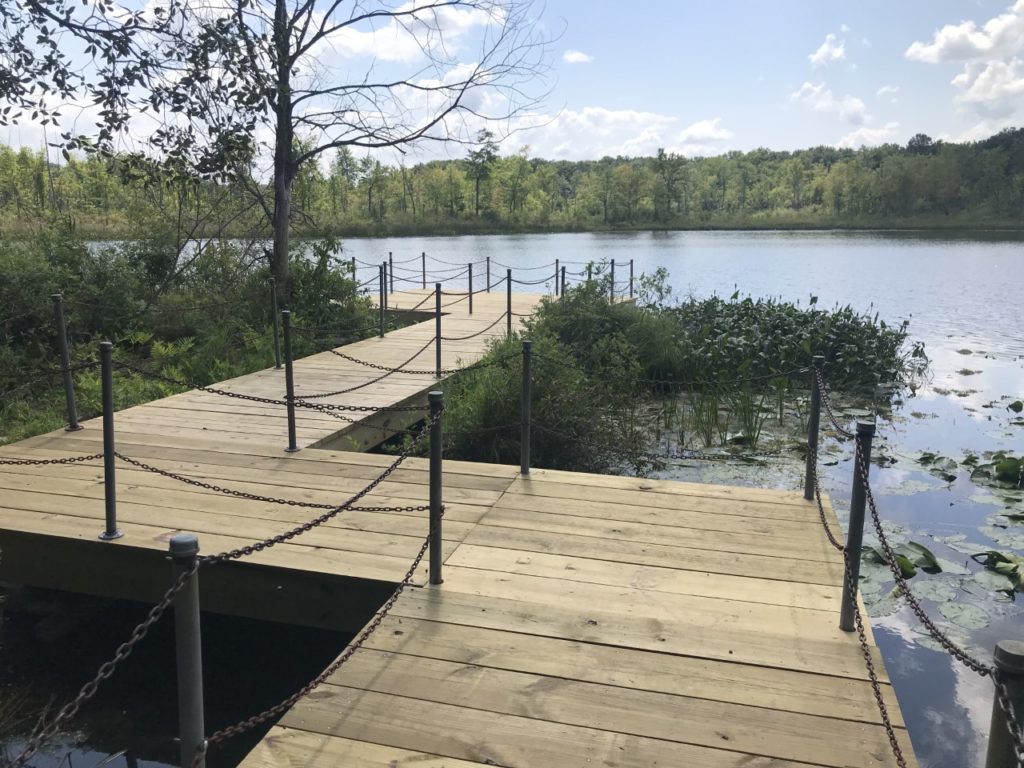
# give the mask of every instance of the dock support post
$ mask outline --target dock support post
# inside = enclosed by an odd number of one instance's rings
[[[554,294],[556,297],[559,296],[559,291],[560,261],[557,257],[555,261],[554,284]]]
[[[198,583],[198,572],[193,572],[174,600],[175,644],[177,675],[180,752],[180,765],[184,768],[204,768],[206,756],[201,756],[193,767],[196,753],[202,749],[205,737],[200,610]],[[169,548],[175,580],[194,569],[199,548],[197,535],[181,533],[171,537]]]
[[[815,492],[815,475],[817,471],[817,456],[819,437],[821,397],[818,384],[818,374],[824,362],[824,356],[816,355],[812,358],[811,381],[811,392],[810,411],[808,421],[808,447],[806,461],[804,491],[804,499],[813,501]]]
[[[442,292],[441,291],[441,283],[435,283],[435,378],[440,379],[442,371],[442,358],[441,303]]]
[[[356,258],[352,257],[350,260],[350,265],[352,278],[354,282],[358,283],[357,278],[357,271]]]
[[[610,275],[609,298],[610,302],[613,303],[615,296],[615,260],[614,257],[611,261],[610,270]]]
[[[563,265],[561,268],[561,284],[560,297],[564,298],[566,287],[566,267]]]
[[[59,293],[51,295],[54,306],[54,314],[62,374],[65,391],[68,423],[64,430],[71,432],[83,429],[79,422],[74,390],[74,385],[70,363],[70,357],[63,305],[63,296]]]
[[[634,296],[634,259],[630,259],[629,264],[629,297],[631,300]]]
[[[491,286],[491,261],[490,256],[486,256],[486,292],[489,293]]]
[[[379,317],[378,328],[378,337],[383,338],[385,334],[385,304],[386,300],[385,277],[385,266],[383,262],[378,269],[379,274],[378,277],[378,303],[379,307],[378,312]]]
[[[985,768],[1017,768],[1020,762],[1015,752],[1014,740],[1011,736],[1010,729],[1019,729],[1022,715],[1024,717],[1024,642],[1016,641],[1001,641],[996,644],[993,657],[996,671],[994,681],[997,686],[994,696],[987,754]],[[999,683],[1005,686],[1016,722],[1011,723],[1000,703]]]
[[[389,275],[387,262],[382,262],[381,267],[383,278],[382,288],[383,308],[386,314],[388,308],[388,298],[389,294],[388,289],[388,277]]]
[[[425,291],[426,287],[426,255],[424,250],[421,254],[422,268],[422,287]]]
[[[389,289],[391,294],[395,293],[394,292],[394,281],[393,258],[393,252],[388,252],[389,280]]]
[[[273,343],[275,363],[275,369],[282,369],[281,357],[280,336],[278,300],[276,288],[276,280],[272,275],[268,280],[271,298],[273,338]]]
[[[588,262],[587,267],[587,280],[588,286],[592,282],[593,262]]]
[[[520,470],[522,475],[528,475],[530,470],[531,426],[532,382],[532,340],[523,340],[522,347],[522,377],[521,400],[521,455]]]
[[[102,540],[113,540],[123,536],[123,532],[117,528],[116,509],[116,484],[115,469],[116,457],[115,452],[114,423],[112,342],[104,341],[99,344],[101,367],[101,377],[103,416],[103,442],[105,509],[105,531],[98,536]]]
[[[506,282],[506,300],[506,314],[507,338],[511,338],[512,334],[512,268],[507,269]]]
[[[285,452],[295,452],[299,450],[297,442],[295,416],[293,362],[293,356],[291,330],[291,313],[288,309],[281,312],[283,330],[285,361],[286,396],[288,438],[288,445]]]
[[[429,582],[433,585],[442,584],[442,551],[443,547],[442,520],[443,511],[442,490],[442,434],[443,392],[431,390],[428,394],[431,424],[429,467],[429,533],[430,537],[429,552]]]
[[[468,264],[468,311],[471,316],[473,313],[473,266],[472,262]]]
[[[859,420],[856,426],[856,448],[850,510],[846,546],[846,562],[847,572],[844,577],[840,621],[840,629],[851,633],[855,628],[856,605],[866,499],[866,478],[870,465],[872,440],[876,429],[875,421]]]

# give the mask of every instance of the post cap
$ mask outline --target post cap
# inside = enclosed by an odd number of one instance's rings
[[[858,435],[874,435],[876,430],[876,423],[874,417],[870,419],[858,419],[856,426],[856,431]]]
[[[272,275],[268,278],[268,282],[272,284],[276,282],[276,278]]]
[[[1005,640],[997,642],[994,652],[994,661],[1000,671],[1015,676],[1024,676],[1024,642],[1015,640]]]
[[[50,295],[51,300],[58,302],[63,300],[63,296],[62,293],[54,293]]]
[[[428,392],[428,400],[432,403],[437,402],[441,402],[443,399],[443,392],[435,390]]]
[[[172,536],[169,543],[169,551],[171,556],[175,558],[183,558],[195,556],[199,551],[199,544],[197,535],[190,533],[180,533]]]
[[[817,354],[812,356],[812,364],[816,367],[821,367],[824,363],[825,359],[824,355]]]
[[[99,344],[100,351],[103,352],[112,351],[113,347],[113,343],[109,341],[100,341]]]

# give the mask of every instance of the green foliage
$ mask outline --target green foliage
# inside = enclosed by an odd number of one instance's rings
[[[0,320],[0,392],[6,393],[28,379],[42,377],[41,383],[6,394],[0,406],[0,443],[57,428],[63,421],[64,400],[58,377],[49,375],[58,365],[51,293],[62,292],[73,362],[94,360],[98,340],[114,341],[116,360],[143,362],[173,378],[205,385],[266,367],[274,361],[270,294],[263,254],[223,241],[191,242],[183,252],[163,237],[129,242],[92,252],[61,229],[46,232],[33,242],[0,242],[0,306],[7,308]],[[300,253],[294,259],[292,292],[284,303],[295,308],[295,355],[300,356],[334,344],[365,337],[375,318],[366,299],[357,296],[353,282],[342,274],[335,259],[336,244],[313,248],[311,259]],[[115,389],[117,408],[170,395],[174,388],[119,370]],[[100,412],[99,379],[93,370],[75,375],[80,415],[85,419]]]

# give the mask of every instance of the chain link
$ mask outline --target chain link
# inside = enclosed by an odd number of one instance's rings
[[[422,440],[442,418],[443,408],[429,421],[429,426],[409,442],[395,460],[376,478],[365,487],[341,504],[333,507],[323,514],[282,533],[245,546],[208,556],[203,558],[204,563],[217,564],[237,559],[257,553],[279,544],[284,543],[326,523],[344,511],[350,509],[355,503],[369,494],[395,472],[404,461],[415,451]]]
[[[811,452],[810,460],[812,461],[814,489],[815,497],[822,526],[831,545],[837,550],[845,553],[846,549],[844,545],[836,538],[828,522],[824,507],[818,470],[818,456],[817,445]]]
[[[907,768],[907,763],[898,740],[887,709],[882,692],[881,685],[874,665],[862,615],[856,600],[857,588],[853,581],[849,560],[851,553],[844,551],[844,571],[847,588],[854,601],[854,613],[855,625],[865,665],[869,675],[869,680],[890,746],[899,768]]]
[[[826,412],[833,427],[841,436],[847,439],[855,439],[855,434],[844,428],[839,422],[833,411],[830,399],[825,384],[823,373],[820,367],[814,367],[814,372],[822,403],[825,407]]]
[[[84,455],[72,457],[53,459],[26,459],[22,458],[4,459],[0,459],[0,465],[17,466],[25,465],[30,466],[59,465],[68,465],[102,459],[105,454],[99,453],[98,454]]]
[[[381,375],[367,382],[344,389],[331,392],[315,394],[299,394],[295,395],[296,399],[306,400],[323,398],[350,393],[374,384],[392,375],[410,363],[418,357],[430,347],[434,343],[435,339],[431,338],[428,342],[409,358],[399,365],[397,369],[387,370]]]
[[[469,335],[458,337],[446,337],[442,336],[440,340],[451,342],[469,340],[482,335],[492,330],[495,326],[506,318],[508,312],[503,312],[501,315],[485,328]]]
[[[403,578],[394,591],[372,620],[346,648],[333,663],[301,689],[277,704],[258,714],[215,732],[203,743],[197,752],[192,764],[194,768],[200,763],[210,745],[216,744],[243,733],[286,711],[332,676],[350,659],[355,655],[382,624],[406,588],[411,584],[414,574],[428,551],[432,536],[428,534]],[[442,505],[441,514],[443,518],[445,509]]]
[[[95,676],[81,688],[75,698],[61,709],[47,725],[37,724],[35,731],[23,750],[11,763],[12,768],[23,768],[45,742],[55,737],[66,722],[75,716],[83,704],[93,698],[101,684],[112,676],[120,664],[131,654],[135,647],[145,638],[152,626],[158,622],[200,566],[200,560],[196,559],[190,567],[181,573],[164,594],[160,601],[151,609],[144,620],[134,628],[128,639],[118,647],[113,658],[100,666]]]
[[[412,375],[435,375],[436,370],[417,370],[401,368],[392,368],[356,358],[336,350],[331,350],[332,353],[342,358],[361,365],[379,370]],[[482,360],[461,368],[449,369],[441,369],[441,375],[448,376],[480,368],[499,365],[518,355],[512,354],[501,356],[493,360]]]

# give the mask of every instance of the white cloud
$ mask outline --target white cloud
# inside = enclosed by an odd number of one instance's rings
[[[670,115],[632,110],[613,110],[600,107],[587,107],[580,110],[565,110],[556,115],[535,115],[517,122],[514,132],[503,145],[503,152],[513,152],[528,144],[532,155],[553,159],[596,159],[606,156],[651,156],[660,148],[686,156],[719,154],[727,148],[723,145],[733,137],[733,133],[723,126],[720,118],[710,118],[693,123],[679,130],[679,119]]]
[[[1024,96],[1024,62],[1015,57],[1008,61],[994,61],[986,63],[974,62],[967,64],[964,71],[952,80],[952,84],[961,90],[958,99],[964,102],[986,105],[991,109],[1008,113],[1015,111],[1019,105],[1019,97]]]
[[[593,61],[594,57],[583,52],[571,49],[568,49],[563,53],[562,58],[565,63],[572,64],[589,63]]]
[[[869,38],[862,38],[861,42],[862,46],[868,48],[872,47],[872,44]]]
[[[877,97],[884,97],[888,95],[892,95],[894,96],[899,93],[901,87],[893,85],[885,85],[878,89],[876,93]]]
[[[1007,12],[993,18],[979,28],[974,21],[964,21],[957,25],[949,24],[936,31],[930,43],[914,42],[905,52],[906,58],[927,63],[937,63],[941,61],[966,61],[1005,56],[1021,50],[1024,45],[1024,0],[1016,0]]]
[[[802,103],[813,111],[836,113],[842,118],[855,125],[861,125],[868,121],[868,117],[865,104],[861,99],[848,94],[837,99],[824,82],[816,85],[806,81],[799,89],[790,95],[790,100],[795,103]]]
[[[824,66],[830,62],[845,59],[845,45],[844,41],[839,41],[834,33],[828,33],[824,41],[814,53],[807,55],[812,66],[817,67]]]
[[[843,23],[840,27],[840,32],[845,34],[851,31],[851,29],[848,24]]]
[[[864,146],[875,146],[894,141],[898,134],[900,126],[899,122],[890,122],[879,128],[862,127],[845,135],[837,142],[837,146],[843,148],[858,148]]]

